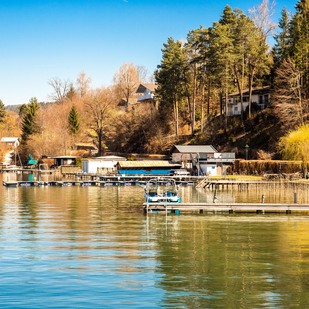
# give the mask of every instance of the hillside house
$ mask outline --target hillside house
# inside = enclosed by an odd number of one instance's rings
[[[266,87],[256,88],[252,90],[252,98],[251,100],[252,104],[257,104],[257,106],[261,109],[263,109],[269,105],[271,96],[270,93],[270,87],[268,86]],[[228,99],[227,110],[227,114],[228,116],[232,116],[241,115],[241,107],[240,96],[238,92],[237,93],[233,93],[229,95]],[[247,111],[246,110],[249,104],[249,92],[248,90],[243,92],[243,111]]]
[[[154,84],[140,84],[136,90],[137,98],[136,102],[133,104],[135,108],[136,107],[142,106],[144,108],[148,105],[150,109],[156,109],[155,94],[156,85]]]
[[[182,167],[190,171],[194,175],[223,175],[231,172],[235,159],[235,153],[220,153],[211,145],[174,145],[172,152],[172,161],[175,162],[180,163]]]
[[[140,102],[153,102],[154,100],[154,95],[156,87],[156,85],[154,84],[140,84],[138,88],[137,89],[136,93],[139,95],[137,101]]]
[[[0,141],[2,143],[6,146],[6,148],[11,150],[16,149],[19,145],[20,144],[19,141],[18,137],[2,137]]]
[[[145,107],[150,109],[151,110],[156,108],[156,105],[154,97],[156,86],[155,84],[140,84],[137,88],[135,92],[131,94],[128,103],[124,98],[118,103],[118,107],[125,110],[125,111],[138,109],[140,108],[144,110],[145,110]]]
[[[97,154],[98,150],[98,149],[94,144],[90,143],[86,143],[78,142],[79,143],[75,143],[73,149],[74,150],[77,152],[84,153],[84,154],[93,155]]]

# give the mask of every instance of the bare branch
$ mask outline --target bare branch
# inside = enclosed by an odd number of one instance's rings
[[[275,2],[274,0],[270,3],[269,4],[269,0],[263,0],[260,5],[251,9],[249,9],[249,13],[256,26],[258,27],[263,34],[266,40],[269,36],[273,35],[274,31],[277,27],[277,25],[272,19],[272,18],[274,14]]]
[[[61,80],[60,78],[54,77],[48,81],[48,83],[53,89],[53,93],[50,94],[49,97],[52,100],[59,103],[62,102],[63,102],[71,88],[72,84],[68,79],[66,80]]]

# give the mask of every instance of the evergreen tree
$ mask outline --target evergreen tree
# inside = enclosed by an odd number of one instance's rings
[[[230,8],[226,7],[220,23],[223,27],[219,36],[221,40],[225,37],[225,41],[231,45],[227,51],[225,63],[230,61],[233,72],[233,75],[237,86],[240,97],[241,109],[241,118],[243,119],[244,108],[243,99],[243,93],[244,89],[249,88],[249,100],[248,104],[249,110],[249,117],[251,117],[251,100],[253,84],[258,75],[262,76],[269,72],[270,58],[268,54],[268,47],[266,41],[266,37],[261,29],[254,23],[252,19],[247,16],[240,10],[236,8],[232,13]],[[226,73],[228,71],[226,67],[225,69]],[[224,27],[228,27],[228,29],[224,29]]]
[[[232,73],[232,67],[234,54],[233,49],[232,26],[226,22],[221,23],[214,23],[211,29],[210,34],[209,63],[210,63],[208,67],[220,92],[220,114],[223,115],[222,111],[223,111],[222,100],[223,96],[225,99],[225,124],[224,128],[227,129],[227,109],[228,95],[231,88],[233,74]],[[232,20],[229,17],[228,20]]]
[[[29,104],[24,107],[22,112],[23,116],[22,121],[22,128],[21,143],[26,144],[28,140],[31,135],[37,133],[39,130],[38,125],[36,119],[37,113],[39,109],[39,106],[36,98],[31,98],[29,102]]]
[[[179,113],[185,94],[185,86],[188,70],[188,65],[187,58],[184,52],[181,42],[176,41],[172,38],[169,38],[167,43],[164,44],[164,48],[162,50],[162,58],[161,63],[155,73],[155,78],[158,86],[156,92],[159,102],[159,112],[163,120],[167,123],[171,115],[173,119],[175,127],[175,134],[179,135]]]
[[[0,123],[4,123],[7,113],[4,105],[1,99],[0,102]]]
[[[305,122],[309,111],[309,0],[299,0],[296,6],[296,12],[289,22],[287,12],[283,12],[282,18],[280,24],[281,31],[276,38],[277,42],[275,51],[276,61],[276,67],[274,75],[274,82],[275,88],[273,94],[275,109],[284,126],[286,126],[286,120],[290,125],[294,129],[296,126]]]
[[[198,85],[197,81],[198,77],[198,69],[200,65],[199,45],[198,47],[200,32],[198,28],[197,30],[193,30],[188,33],[187,38],[187,42],[185,46],[185,51],[188,58],[188,63],[189,65],[188,70],[188,74],[186,74],[186,80],[185,84],[187,100],[188,104],[188,108],[190,116],[191,131],[193,136],[195,131],[196,105],[197,101]]]
[[[276,42],[276,43],[273,49],[274,59],[275,66],[276,66],[285,59],[287,59],[290,53],[291,46],[289,45],[291,44],[290,31],[289,26],[290,28],[290,20],[288,11],[284,8],[281,14],[281,18],[279,21],[279,26],[280,30],[279,34],[275,35],[274,38]]]
[[[291,52],[290,54],[298,70],[302,71],[302,88],[304,97],[307,99],[309,98],[309,0],[299,0],[296,6],[296,12],[292,19],[290,24],[291,42]]]
[[[70,111],[68,119],[69,132],[71,135],[75,135],[79,132],[80,126],[79,120],[79,116],[75,105],[73,105]]]

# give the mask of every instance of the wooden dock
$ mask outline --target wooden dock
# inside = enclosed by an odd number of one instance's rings
[[[193,213],[202,214],[206,214],[210,213],[214,214],[218,213],[222,214],[223,213],[231,214],[238,213],[253,213],[257,214],[274,213],[283,213],[287,214],[296,213],[309,213],[309,204],[288,204],[266,203],[165,203],[144,203],[143,205],[145,213],[150,213],[159,212],[167,214]]]
[[[86,181],[88,180],[82,181],[72,181],[66,180],[68,181],[3,181],[3,186],[8,187],[31,187],[52,186],[56,186],[60,187],[65,186],[121,186],[138,185],[138,183],[125,182],[115,181],[90,181],[92,180]]]
[[[148,181],[155,177],[145,176],[100,176],[88,175],[86,174],[79,177],[74,177],[70,178],[64,177],[60,180],[43,181],[41,180],[15,181],[3,181],[3,185],[7,187],[37,186],[131,186],[145,186]],[[184,186],[194,186],[198,178],[190,177],[177,177],[171,176],[167,178],[174,179],[177,185]]]

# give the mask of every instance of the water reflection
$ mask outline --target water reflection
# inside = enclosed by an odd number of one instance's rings
[[[0,268],[0,301],[3,308],[117,308],[121,307],[170,308],[309,308],[308,280],[309,268],[309,217],[288,215],[191,215],[169,216],[152,214],[147,216],[142,213],[143,189],[139,187],[36,187],[0,188]],[[185,201],[211,201],[213,191],[197,191],[191,187],[181,187],[180,193]],[[253,199],[262,192],[218,192],[218,199],[225,198],[236,201]],[[11,286],[18,286],[18,291]]]
[[[177,307],[202,308],[289,308],[295,300],[300,307],[308,307],[308,292],[307,292],[309,261],[306,251],[305,256],[299,252],[299,244],[294,238],[290,239],[289,235],[299,235],[305,248],[309,248],[308,217],[290,225],[290,218],[272,217],[268,220],[263,218],[241,217],[188,217],[182,216],[169,218],[170,222],[166,222],[162,216],[154,216],[149,219],[150,230],[154,226],[153,233],[157,233],[159,267],[156,272],[165,274],[160,283],[166,292],[163,304]],[[294,226],[292,231],[288,227]],[[161,225],[162,229],[157,228]]]

